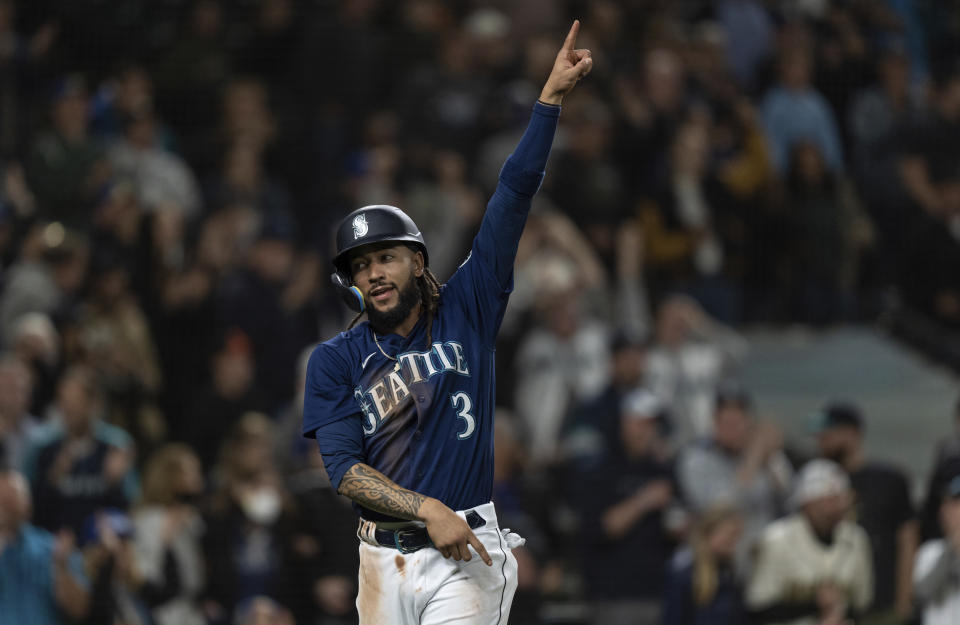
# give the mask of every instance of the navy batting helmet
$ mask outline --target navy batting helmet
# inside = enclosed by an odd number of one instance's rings
[[[423,253],[425,265],[428,264],[428,254],[422,234],[412,219],[400,209],[389,205],[371,205],[357,209],[346,216],[338,225],[336,237],[336,254],[333,260],[336,272],[330,276],[345,303],[358,312],[364,311],[364,303],[361,293],[352,283],[349,262],[349,252],[365,245],[383,242],[398,242],[412,244]]]

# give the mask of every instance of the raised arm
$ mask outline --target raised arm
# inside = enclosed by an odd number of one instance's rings
[[[580,24],[575,20],[555,60],[553,68],[542,89],[539,100],[534,106],[529,125],[513,153],[508,158],[501,171],[497,188],[490,200],[473,250],[495,274],[501,286],[507,287],[511,277],[518,244],[533,198],[542,182],[564,96],[570,92],[579,80],[589,73],[593,66],[590,50],[574,48]]]

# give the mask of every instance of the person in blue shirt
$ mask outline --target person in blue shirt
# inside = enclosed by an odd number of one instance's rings
[[[8,469],[0,471],[0,623],[24,625],[58,625],[85,617],[89,607],[90,599],[81,556],[73,547],[73,538],[66,531],[56,536],[27,522],[31,513],[30,491],[26,479],[18,472]]]
[[[440,285],[428,267],[428,252],[419,229],[405,213],[391,206],[367,206],[350,213],[338,226],[334,281],[347,301],[367,319],[315,348],[309,360],[304,400],[303,435],[316,438],[333,487],[352,500],[361,518],[358,608],[361,623],[499,623],[507,620],[516,583],[516,560],[508,550],[521,542],[517,536],[499,528],[491,501],[493,482],[494,343],[513,284],[513,262],[533,197],[541,184],[560,112],[561,100],[592,67],[590,51],[574,47],[580,23],[575,21],[557,57],[520,143],[504,165],[469,255],[446,284]]]

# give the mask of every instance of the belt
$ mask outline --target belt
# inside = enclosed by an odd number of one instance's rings
[[[405,554],[415,552],[423,548],[434,546],[425,527],[413,527],[396,530],[376,529],[368,535],[379,545],[395,549]],[[465,515],[468,526],[472,529],[476,529],[485,525],[486,521],[481,515],[474,510],[470,510]]]

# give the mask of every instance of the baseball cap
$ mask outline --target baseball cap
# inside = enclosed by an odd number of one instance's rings
[[[642,419],[651,419],[660,416],[663,409],[663,403],[650,391],[644,388],[638,388],[626,394],[621,403],[621,416]]]
[[[859,430],[863,430],[863,418],[859,409],[851,403],[845,402],[834,402],[826,406],[821,410],[810,415],[809,431],[814,434],[833,427],[850,427]]]
[[[851,488],[849,478],[839,465],[829,460],[823,459],[816,459],[807,463],[801,470],[797,478],[793,494],[791,499],[794,506],[799,507],[818,499],[848,492]]]

